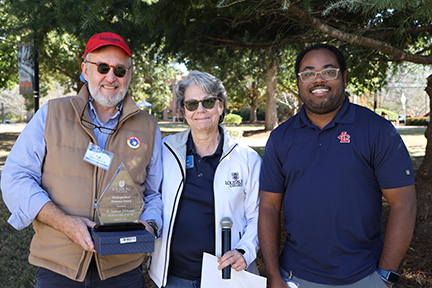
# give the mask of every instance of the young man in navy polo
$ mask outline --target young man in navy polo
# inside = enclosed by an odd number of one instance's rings
[[[302,51],[297,58],[295,69],[300,97],[304,104],[300,112],[273,131],[267,143],[261,171],[260,186],[261,193],[259,221],[259,238],[268,277],[268,288],[283,287],[319,288],[329,287],[388,287],[397,282],[399,276],[396,271],[410,243],[414,228],[416,205],[413,168],[408,152],[400,136],[391,123],[368,109],[351,103],[345,95],[347,74],[345,60],[342,54],[336,47],[325,44],[315,44]],[[283,251],[279,258],[280,228],[280,212],[283,204],[284,211],[284,224],[288,232]],[[390,206],[390,212],[384,237],[382,225],[382,195],[386,198]]]

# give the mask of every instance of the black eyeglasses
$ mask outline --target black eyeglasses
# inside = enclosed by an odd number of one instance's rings
[[[100,74],[107,74],[110,70],[112,67],[114,70],[115,77],[116,76],[120,78],[124,77],[126,73],[130,68],[130,67],[126,69],[126,68],[119,66],[116,67],[105,63],[97,63],[89,61],[85,61],[85,63],[89,63],[95,65],[97,65],[97,69]]]
[[[81,125],[88,129],[98,129],[101,133],[108,134],[108,135],[115,132],[117,130],[118,122],[114,128],[109,128],[102,126],[100,126],[96,125],[89,121],[83,118],[85,112],[88,106],[89,100],[84,107],[80,117],[80,121]]]
[[[323,79],[326,80],[333,80],[337,78],[338,74],[339,68],[327,68],[318,72],[312,71],[307,71],[296,74],[301,77],[300,78],[302,82],[313,82],[316,78],[317,74],[320,74]]]
[[[185,101],[184,100],[184,105],[186,108],[188,110],[192,112],[196,110],[197,110],[198,107],[200,102],[201,102],[203,107],[207,109],[212,109],[215,105],[216,101],[219,100],[217,97],[207,97],[209,98],[204,98],[201,100],[197,100],[193,99]]]

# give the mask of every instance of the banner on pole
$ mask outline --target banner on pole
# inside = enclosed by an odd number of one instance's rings
[[[34,93],[34,73],[32,51],[32,47],[33,47],[32,43],[26,43],[22,44],[18,44],[18,58],[19,80],[19,93],[25,95],[31,94],[32,96]]]

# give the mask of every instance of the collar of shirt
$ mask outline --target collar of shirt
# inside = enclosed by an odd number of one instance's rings
[[[92,123],[96,125],[101,126],[108,128],[114,128],[120,118],[123,106],[123,101],[120,102],[117,106],[117,112],[109,119],[104,123],[101,123],[101,122],[98,117],[96,111],[92,102],[93,102],[94,98],[90,95],[89,96],[89,112],[91,119]]]
[[[345,97],[343,105],[334,118],[323,130],[325,130],[335,126],[336,123],[353,123],[355,119],[355,110],[353,106],[351,106],[348,97]],[[306,114],[305,109],[303,104],[294,125],[294,129],[299,129],[305,126],[316,127],[316,126],[312,124]]]
[[[206,156],[205,157],[221,156],[222,155],[222,151],[224,136],[223,132],[221,128],[222,127],[218,127],[220,135],[221,136],[220,139],[218,146],[216,150],[212,155]],[[189,134],[187,142],[187,155],[195,155],[199,156],[196,151],[194,145],[191,132]]]
[[[92,103],[93,99],[93,98],[90,94],[89,97],[89,112],[91,119],[92,123],[98,126],[104,126],[102,127],[113,129],[117,124],[120,119],[122,111],[123,105],[123,101],[120,102],[117,106],[117,112],[109,119],[104,123],[101,123],[101,122],[98,117],[95,109]],[[109,134],[102,133],[99,129],[94,129],[94,134],[95,132],[96,139],[98,146],[104,149],[105,149],[106,144]]]

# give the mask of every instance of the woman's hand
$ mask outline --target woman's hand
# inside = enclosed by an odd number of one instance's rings
[[[219,264],[218,269],[221,270],[226,267],[230,265],[233,269],[237,271],[241,271],[247,268],[247,264],[243,256],[239,251],[235,250],[233,250],[226,252],[222,257],[218,256],[218,262]]]

